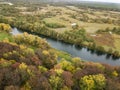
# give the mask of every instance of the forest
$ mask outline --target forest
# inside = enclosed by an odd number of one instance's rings
[[[42,39],[37,36],[26,33],[14,36],[13,36],[9,33],[11,29],[9,25],[8,24],[0,23],[0,35],[0,73],[0,90],[114,90],[119,90],[120,88],[120,67],[118,66],[112,66],[105,64],[95,63],[86,61],[76,57],[74,58],[71,57],[67,59],[61,56],[58,52],[49,46],[49,45],[46,41]],[[62,60],[58,60],[59,57]],[[7,37],[2,37],[5,36]]]
[[[113,57],[119,58],[120,56],[120,26],[120,14],[119,10],[106,8],[80,6],[76,4],[76,5],[72,6],[68,5],[38,4],[29,4],[23,3],[16,3],[12,5],[0,4],[0,90],[120,90],[120,66],[113,66],[106,63],[101,63],[97,62],[87,61],[78,57],[73,57],[68,53],[52,48],[48,42],[44,39],[38,36],[43,35],[53,39],[80,47],[81,46],[94,51],[104,54],[110,55]],[[25,33],[16,35],[12,35],[11,32],[14,27],[20,29]]]

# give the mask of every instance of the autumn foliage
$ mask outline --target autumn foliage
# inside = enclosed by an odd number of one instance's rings
[[[0,90],[120,90],[120,67],[115,67],[105,64],[96,63],[90,62],[86,62],[82,60],[79,58],[72,58],[68,60],[67,60],[63,58],[61,59],[54,49],[52,49],[46,41],[36,36],[28,34],[29,33],[24,33],[24,34],[13,37],[14,41],[12,42],[0,42]],[[58,62],[58,58],[60,59]]]

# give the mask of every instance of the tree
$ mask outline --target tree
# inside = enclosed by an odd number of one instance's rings
[[[91,75],[85,76],[82,78],[81,78],[80,82],[80,86],[82,90],[103,90],[104,89],[106,84],[106,80],[104,76],[105,75],[99,74],[97,75]]]
[[[114,51],[113,56],[118,57],[120,56],[119,53],[119,51]]]
[[[72,58],[72,63],[75,67],[76,68],[82,68],[83,66],[83,61],[78,57],[74,58]]]
[[[0,30],[8,32],[10,32],[11,28],[9,24],[0,23]]]
[[[65,60],[64,60],[60,62],[60,66],[61,66],[63,70],[72,72],[72,74],[75,70],[75,68],[72,64],[72,63]]]
[[[11,85],[9,86],[7,86],[3,89],[6,90],[20,90],[20,87]]]
[[[113,52],[112,48],[109,48],[108,53],[110,54],[114,53]]]
[[[21,63],[19,66],[19,68],[17,68],[17,72],[21,75],[20,76],[21,83],[23,86],[30,77],[30,70],[29,70],[27,65],[25,63]]]
[[[65,86],[66,86],[71,89],[72,85],[73,86],[72,73],[68,72],[69,71],[64,71],[61,76],[64,81],[63,81]]]
[[[32,90],[52,90],[51,86],[48,81],[46,77],[42,76],[39,74],[35,74],[34,76],[30,77],[29,83],[31,87]]]
[[[103,46],[97,46],[96,49],[98,52],[105,52],[105,50]]]
[[[43,51],[40,49],[39,48],[36,52],[36,54],[39,58],[41,61],[43,65],[44,66],[48,68],[49,69],[53,67],[54,67],[54,66],[57,62],[57,55],[53,52],[55,51],[49,50],[43,50]]]
[[[15,71],[10,71],[12,72],[8,71],[10,72],[6,72],[5,76],[4,80],[5,78],[6,84],[5,82],[6,86],[12,85],[19,86],[21,85],[21,81],[20,74],[19,73]]]
[[[60,77],[56,76],[50,76],[50,77],[49,81],[52,87],[52,90],[60,90],[62,87],[63,81]]]

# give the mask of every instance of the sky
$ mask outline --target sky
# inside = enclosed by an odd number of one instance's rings
[[[120,0],[84,0],[87,1],[95,1],[106,2],[119,3],[120,3]]]

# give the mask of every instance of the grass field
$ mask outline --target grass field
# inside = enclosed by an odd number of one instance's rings
[[[72,29],[71,24],[73,23],[77,23],[80,29],[81,28],[85,28],[88,33],[93,33],[100,29],[104,29],[108,27],[110,28],[117,27],[120,25],[116,25],[112,23],[111,22],[112,21],[116,21],[114,22],[118,21],[119,23],[120,17],[120,12],[116,11],[111,11],[103,10],[88,8],[82,8],[75,6],[56,6],[48,5],[46,6],[42,6],[33,11],[27,11],[28,8],[31,8],[29,7],[15,7],[19,9],[20,9],[22,14],[27,15],[25,14],[32,15],[44,15],[48,13],[50,13],[50,15],[47,15],[51,17],[47,18],[44,18],[43,21],[45,21],[47,23],[54,23],[64,25],[67,27],[63,28],[58,28],[54,29],[54,28],[52,29],[59,32],[63,32],[67,30],[71,30]],[[105,20],[110,19],[110,22],[111,23],[97,23],[102,21],[99,20]],[[81,21],[81,19],[85,19],[83,18],[87,18],[88,21]],[[94,20],[96,20],[99,22],[94,22]],[[70,17],[72,16],[75,16],[75,18]],[[51,14],[54,16],[50,16]]]
[[[8,38],[8,40],[13,41],[13,39],[11,35],[5,32],[0,32],[0,41],[1,41]]]
[[[71,30],[72,29],[71,24],[73,23],[77,23],[79,27],[79,28],[83,28],[89,33],[93,33],[100,29],[106,29],[108,26],[110,29],[114,27],[119,27],[117,25],[109,24],[103,24],[93,23],[89,23],[76,20],[72,18],[70,18],[66,16],[66,19],[70,21],[65,21],[60,19],[62,18],[58,17],[46,18],[43,20],[47,23],[56,23],[61,24],[66,26],[67,27],[63,29],[60,31]]]
[[[64,32],[66,30],[70,30],[72,29],[71,24],[73,23],[77,23],[80,29],[81,28],[85,28],[88,33],[93,33],[100,29],[104,29],[108,27],[110,28],[117,27],[120,25],[115,25],[111,23],[112,24],[106,23],[98,23],[94,22],[96,23],[91,22],[93,23],[89,22],[84,22],[78,19],[80,18],[84,18],[84,14],[86,18],[87,16],[90,20],[93,19],[106,19],[110,18],[112,20],[119,20],[120,16],[119,15],[120,13],[115,11],[110,12],[112,11],[107,12],[109,11],[94,11],[91,9],[80,9],[74,6],[69,6],[66,8],[61,7],[47,6],[49,7],[48,10],[46,9],[44,10],[47,10],[46,12],[51,12],[55,14],[57,11],[60,12],[60,15],[57,15],[50,18],[44,18],[43,21],[45,21],[47,23],[54,23],[61,24],[66,26],[66,28],[58,29],[59,30],[58,32]],[[72,18],[71,15],[75,15],[76,18]],[[57,29],[53,29],[55,30],[57,31]]]

